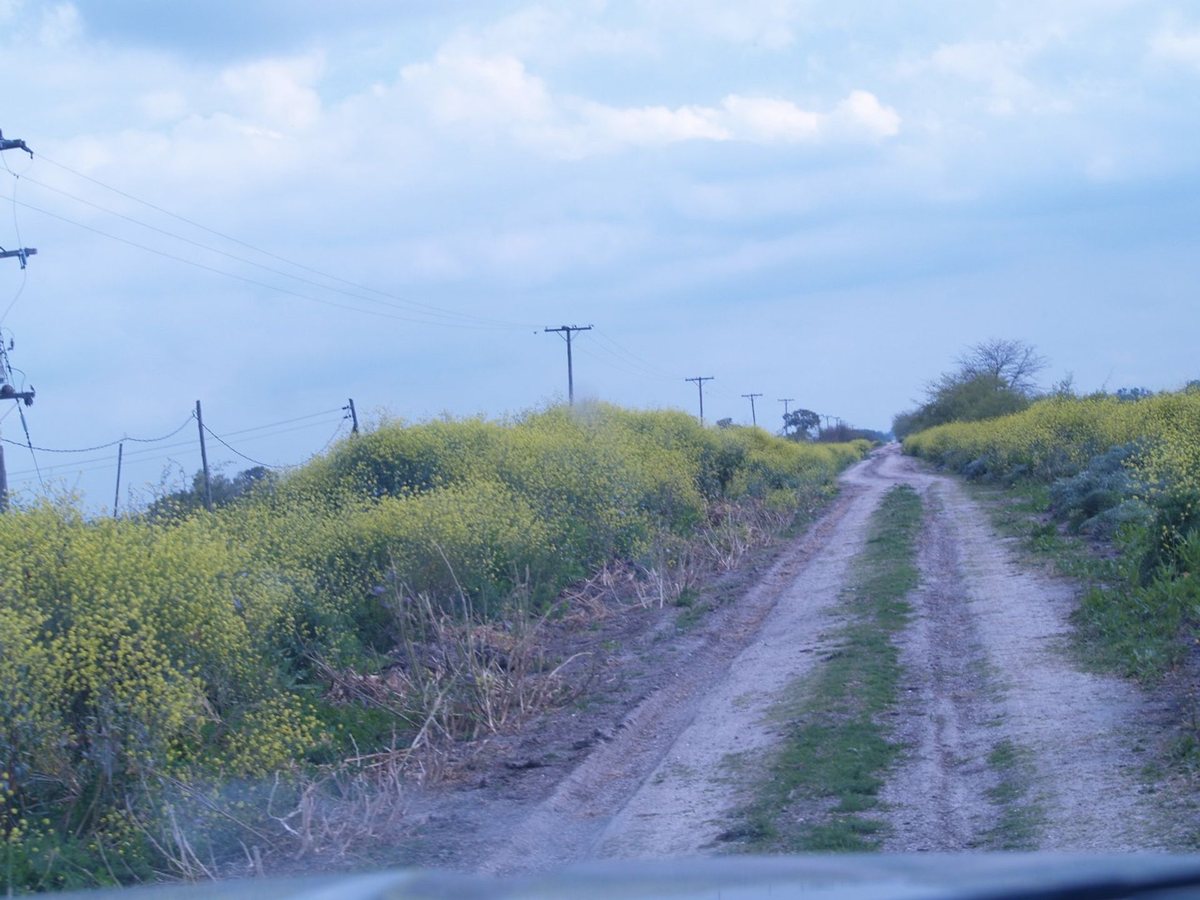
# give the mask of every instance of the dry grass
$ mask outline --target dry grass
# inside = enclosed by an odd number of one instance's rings
[[[298,865],[339,866],[355,860],[361,848],[385,842],[404,828],[411,786],[446,780],[493,735],[511,731],[542,711],[573,701],[587,690],[599,664],[586,653],[553,656],[551,648],[562,644],[561,632],[579,633],[633,605],[646,610],[674,605],[686,592],[696,590],[710,573],[736,570],[754,549],[770,542],[786,523],[785,518],[764,508],[726,507],[715,513],[707,527],[691,540],[665,539],[639,562],[614,560],[563,592],[553,608],[534,613],[518,594],[502,620],[484,618],[460,588],[452,610],[427,595],[394,587],[389,604],[398,640],[390,665],[375,674],[335,668],[319,658],[311,661],[329,685],[326,700],[377,708],[395,716],[405,738],[389,748],[350,756],[314,774],[296,774],[285,783],[276,778],[265,798],[266,814],[252,822],[240,820],[228,806],[182,784],[153,827],[142,827],[145,836],[171,865],[171,876],[194,880],[276,871]],[[240,836],[241,858],[237,865],[220,867],[190,840],[196,807],[227,821]]]

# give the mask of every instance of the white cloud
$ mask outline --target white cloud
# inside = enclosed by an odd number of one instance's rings
[[[828,111],[808,110],[785,98],[729,94],[717,105],[614,105],[574,95],[554,93],[542,79],[530,73],[519,59],[509,55],[485,55],[470,51],[460,44],[442,49],[431,62],[409,65],[402,70],[401,83],[414,103],[425,108],[436,122],[505,133],[522,145],[557,157],[576,158],[637,146],[654,146],[692,141],[736,141],[754,143],[809,143],[834,139],[876,139],[894,136],[900,129],[900,115],[867,91],[855,90]]]
[[[724,117],[731,139],[763,143],[811,143],[839,137],[880,139],[894,136],[899,133],[902,118],[894,109],[881,103],[873,93],[855,89],[829,112],[816,112],[804,109],[787,100],[760,97],[756,98],[731,95],[722,102]]]
[[[1172,30],[1164,29],[1153,36],[1150,42],[1150,51],[1153,58],[1166,62],[1200,69],[1200,30]]]
[[[860,130],[873,137],[880,138],[895,136],[900,132],[901,117],[893,108],[883,105],[875,95],[863,90],[854,90],[838,106],[836,116],[853,130]]]
[[[789,101],[771,98],[730,95],[724,100],[722,105],[727,115],[740,133],[754,139],[771,142],[780,141],[788,142],[815,140],[823,127],[823,116],[801,108]]]
[[[441,121],[503,124],[536,122],[548,119],[552,113],[552,105],[548,91],[542,80],[529,74],[520,60],[510,55],[485,56],[458,49],[443,49],[432,62],[406,66],[401,72],[401,82]]]
[[[772,50],[779,50],[792,46],[796,39],[796,31],[807,5],[801,0],[740,0],[736,4],[724,0],[643,0],[642,7],[675,30],[689,29],[735,44],[749,44]]]
[[[242,114],[248,116],[259,129],[267,128],[305,129],[316,123],[321,115],[321,100],[314,86],[323,71],[323,59],[318,55],[284,60],[264,60],[228,69],[222,73],[221,84]]]
[[[168,89],[156,89],[143,94],[138,101],[138,107],[148,119],[158,122],[164,122],[177,120],[186,114],[188,108],[186,96],[180,91]]]
[[[61,3],[51,7],[43,13],[39,28],[39,42],[47,48],[58,49],[70,44],[81,36],[83,29],[81,17],[76,7],[70,3]]]
[[[672,109],[664,106],[618,107],[588,102],[580,106],[579,129],[603,143],[618,145],[652,145],[674,143],[693,140],[727,141],[732,135],[719,121],[720,115],[716,109],[694,106],[685,106]]]
[[[930,61],[932,69],[938,74],[982,86],[990,92],[989,111],[998,115],[1008,115],[1014,112],[1018,102],[1035,94],[1034,85],[1020,72],[1027,56],[1024,48],[1011,42],[995,41],[972,41],[942,45],[933,54]]]
[[[644,28],[623,28],[601,23],[606,4],[602,0],[578,1],[549,7],[539,5],[520,9],[472,35],[460,34],[454,41],[460,48],[480,52],[508,54],[522,59],[554,64],[567,62],[590,56],[654,57],[660,49],[654,36]]]
[[[930,71],[935,75],[969,87],[982,88],[986,93],[985,109],[995,116],[1009,116],[1024,112],[1064,112],[1070,105],[1060,97],[1038,84],[1025,73],[1031,62],[1057,35],[1051,30],[1023,40],[974,40],[942,44],[916,69]]]

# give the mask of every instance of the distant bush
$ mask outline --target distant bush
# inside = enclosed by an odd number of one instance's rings
[[[926,386],[925,399],[917,408],[897,414],[893,421],[892,432],[900,439],[927,429],[954,422],[974,422],[1011,414],[1027,408],[1035,394],[1034,378],[1048,363],[1031,346],[1017,340],[993,339],[970,346],[958,357],[956,370],[944,374]]]

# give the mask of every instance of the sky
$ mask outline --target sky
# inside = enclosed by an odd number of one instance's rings
[[[342,407],[352,398],[365,428],[384,419],[512,415],[566,399],[566,343],[545,327],[593,325],[572,340],[576,398],[699,412],[695,377],[704,375],[704,418],[750,423],[752,392],[759,425],[779,428],[782,402],[882,430],[971,344],[996,337],[1028,341],[1050,360],[1043,386],[1071,378],[1077,390],[1174,389],[1199,376],[1200,9],[1156,0],[978,0],[969,4],[905,0],[626,0],[619,2],[212,0],[203,4],[152,0],[0,1],[0,130],[34,150],[0,153],[0,248],[36,247],[24,271],[16,258],[0,260],[0,321],[19,386],[38,391],[24,421],[36,450],[5,443],[10,486],[23,497],[76,491],[91,511],[134,506],[189,479],[201,464],[193,410],[201,400],[212,467],[230,476],[256,463],[296,465],[347,433]],[[16,405],[0,409],[0,437],[25,445],[26,435]],[[120,494],[115,441],[124,438]]]

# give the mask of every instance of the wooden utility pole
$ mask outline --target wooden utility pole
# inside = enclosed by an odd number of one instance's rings
[[[795,398],[778,398],[778,402],[784,403],[784,435],[788,435],[788,423],[787,418],[789,410],[788,406],[791,402],[795,402]]]
[[[342,408],[348,412],[352,422],[352,434],[359,434],[359,425],[355,405],[353,398],[348,398],[348,406]]]
[[[212,502],[210,474],[206,451],[205,435],[200,400],[196,400],[195,415],[197,420],[202,462],[204,489],[205,510],[212,511]]]
[[[5,382],[0,390],[0,397],[14,399],[19,403],[23,401],[27,406],[32,404],[34,393],[32,389],[27,392],[16,392],[12,385],[7,383],[8,371],[0,372],[0,381]],[[0,513],[8,509],[8,486],[2,446],[0,446]],[[17,257],[21,269],[25,269],[28,257],[36,255],[38,251],[34,248],[20,248],[12,251],[0,248],[0,259]],[[0,130],[0,152],[15,149],[24,150],[32,159],[33,153],[24,141],[19,139],[6,139]],[[4,369],[8,369],[6,356]],[[24,416],[21,412],[22,421],[24,424]]]
[[[690,382],[696,382],[699,394],[699,421],[702,426],[704,423],[703,391],[703,382],[708,381],[715,380],[715,377],[709,376],[696,376],[698,377],[686,378],[684,380]]]
[[[740,395],[744,398],[749,398],[752,412],[752,425],[756,427],[755,398],[763,396],[763,393],[751,393]]]
[[[114,496],[113,517],[116,518],[118,514],[123,455],[123,442],[118,444],[118,457],[116,479],[116,484]]]
[[[9,258],[18,258],[22,269],[26,268],[27,258],[37,254],[37,250],[33,248],[21,248],[14,250],[5,250],[0,247],[0,259]],[[0,152],[13,149],[23,150],[33,157],[33,153],[23,140],[15,139],[5,139],[1,130],[0,133]]]
[[[20,268],[25,270],[27,258],[37,254],[36,248],[23,248],[11,251],[0,248],[0,259],[17,257],[20,262]]]
[[[2,131],[0,131],[0,151],[15,149],[19,149],[28,153],[31,158],[33,158],[33,151],[27,145],[24,140],[16,139],[7,139],[3,137]]]
[[[0,259],[15,257],[19,259],[21,269],[25,269],[27,258],[37,254],[37,250],[33,248],[21,248],[14,250],[5,250],[0,247]],[[33,153],[23,140],[15,139],[5,139],[1,130],[0,133],[0,152],[13,149],[23,150],[33,157]]]
[[[559,333],[563,335],[566,341],[568,376],[568,392],[569,404],[573,405],[574,400],[573,381],[572,338],[573,333],[590,330],[594,327],[592,326],[563,325],[556,328],[546,327],[543,332],[550,333]]]

